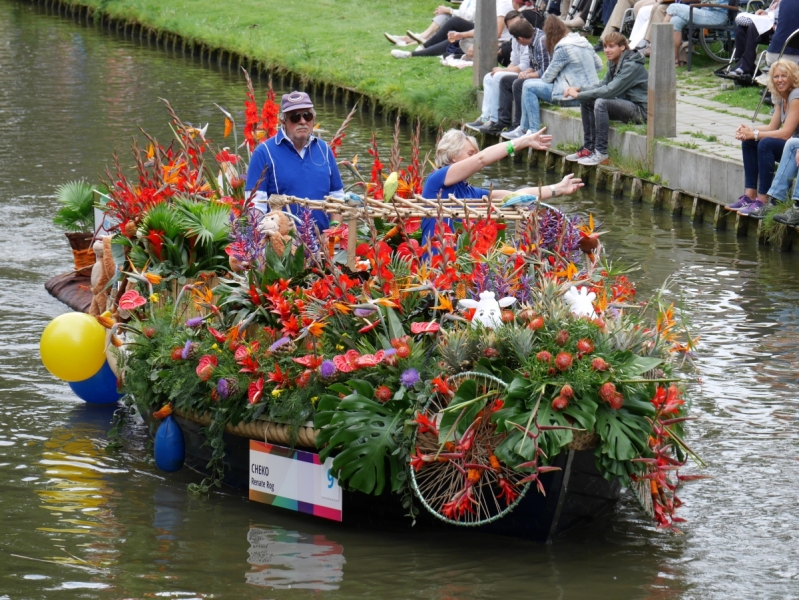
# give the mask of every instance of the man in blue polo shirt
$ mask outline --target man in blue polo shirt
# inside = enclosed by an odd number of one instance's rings
[[[253,199],[254,206],[265,213],[269,211],[268,197],[273,194],[287,195],[314,200],[323,200],[327,195],[343,199],[343,184],[333,153],[324,141],[313,135],[315,112],[312,101],[307,93],[294,91],[282,96],[280,120],[281,128],[275,136],[258,145],[253,153],[248,170],[245,189],[248,195],[253,190],[257,190]],[[330,223],[330,216],[322,210],[312,210],[313,218],[320,231],[328,230]],[[294,214],[298,213],[300,206],[290,204],[287,208]]]

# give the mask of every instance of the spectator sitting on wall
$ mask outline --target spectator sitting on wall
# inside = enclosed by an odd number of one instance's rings
[[[794,137],[786,142],[780,163],[768,193],[769,198],[779,202],[786,202],[792,181],[796,179],[799,169],[799,138]],[[793,205],[787,212],[775,215],[773,221],[795,227],[799,226],[799,185],[794,185],[794,190],[792,196]]]
[[[736,202],[726,207],[743,215],[761,218],[772,208],[768,200],[768,193],[774,177],[774,164],[781,159],[786,142],[789,138],[799,136],[799,66],[791,61],[783,59],[774,63],[769,72],[769,87],[775,107],[770,124],[758,128],[744,124],[737,127],[735,138],[742,141],[742,147],[745,181],[745,192]]]
[[[593,87],[599,84],[598,72],[603,68],[603,63],[591,46],[587,39],[576,33],[571,33],[562,21],[554,16],[550,16],[545,23],[546,51],[551,54],[551,61],[541,77],[528,79],[522,83],[521,113],[520,128],[524,131],[536,131],[541,127],[540,118],[540,101],[566,106],[578,106],[579,101],[569,98],[564,98],[564,92],[571,85],[581,88]],[[570,161],[589,156],[593,150],[593,145],[590,150],[584,148],[574,155],[570,155]]]
[[[604,79],[596,86],[584,88],[568,87],[564,93],[565,98],[571,97],[580,101],[584,136],[584,148],[595,149],[590,156],[578,160],[579,164],[588,165],[608,164],[609,160],[608,151],[609,123],[611,119],[631,123],[645,123],[647,119],[648,89],[648,73],[645,66],[645,58],[640,54],[630,49],[627,39],[619,33],[611,33],[603,39],[604,50],[608,61],[608,68]]]

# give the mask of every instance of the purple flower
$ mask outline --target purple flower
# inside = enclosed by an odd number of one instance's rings
[[[269,348],[269,352],[273,352],[290,342],[292,340],[288,337],[283,337],[275,341]]]
[[[228,383],[226,379],[223,378],[218,381],[217,388],[217,392],[222,399],[227,399],[229,394],[229,387]]]
[[[329,359],[322,362],[319,368],[319,373],[322,378],[328,379],[334,376],[337,370],[336,365]]]
[[[299,210],[299,218],[300,222],[296,225],[296,230],[301,241],[308,249],[311,253],[315,253],[320,250],[320,246],[315,223],[312,216],[312,211],[304,207]]]
[[[391,348],[384,350],[384,356],[390,356],[396,354],[396,352],[397,352],[395,348]]]
[[[195,317],[189,319],[185,322],[185,326],[191,328],[196,328],[201,326],[203,322],[204,319],[201,317]]]
[[[188,340],[184,346],[182,352],[181,351],[181,356],[183,360],[187,360],[189,357],[190,353],[192,349],[192,344],[191,340]]]
[[[226,250],[228,254],[243,262],[249,263],[253,268],[258,269],[262,266],[264,251],[268,238],[258,231],[257,226],[262,216],[261,212],[254,208],[250,208],[246,213],[237,219],[234,213],[230,214],[231,230],[230,237],[231,243]]]
[[[353,310],[356,317],[367,317],[373,314],[376,310],[376,308],[357,308]]]
[[[403,386],[407,387],[411,387],[417,383],[420,379],[419,372],[413,368],[409,368],[402,373],[400,377],[400,382]]]

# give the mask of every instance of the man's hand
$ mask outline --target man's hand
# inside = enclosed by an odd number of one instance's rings
[[[564,97],[569,97],[574,98],[576,99],[580,90],[576,87],[571,87],[571,86],[566,88],[564,92]]]
[[[434,12],[435,15],[451,15],[453,11],[450,7],[441,5],[437,7]]]

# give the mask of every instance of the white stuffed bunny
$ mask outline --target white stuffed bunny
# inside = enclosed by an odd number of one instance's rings
[[[510,306],[517,300],[512,297],[506,297],[496,301],[494,292],[490,292],[486,291],[479,294],[480,302],[469,299],[461,299],[458,303],[459,307],[467,309],[475,308],[475,312],[472,322],[472,327],[476,327],[479,323],[490,329],[502,327],[501,309]]]
[[[596,297],[595,292],[589,292],[588,287],[580,287],[579,290],[573,286],[564,294],[564,299],[570,307],[572,314],[579,316],[586,316],[592,318],[597,316],[593,306],[593,301]]]

